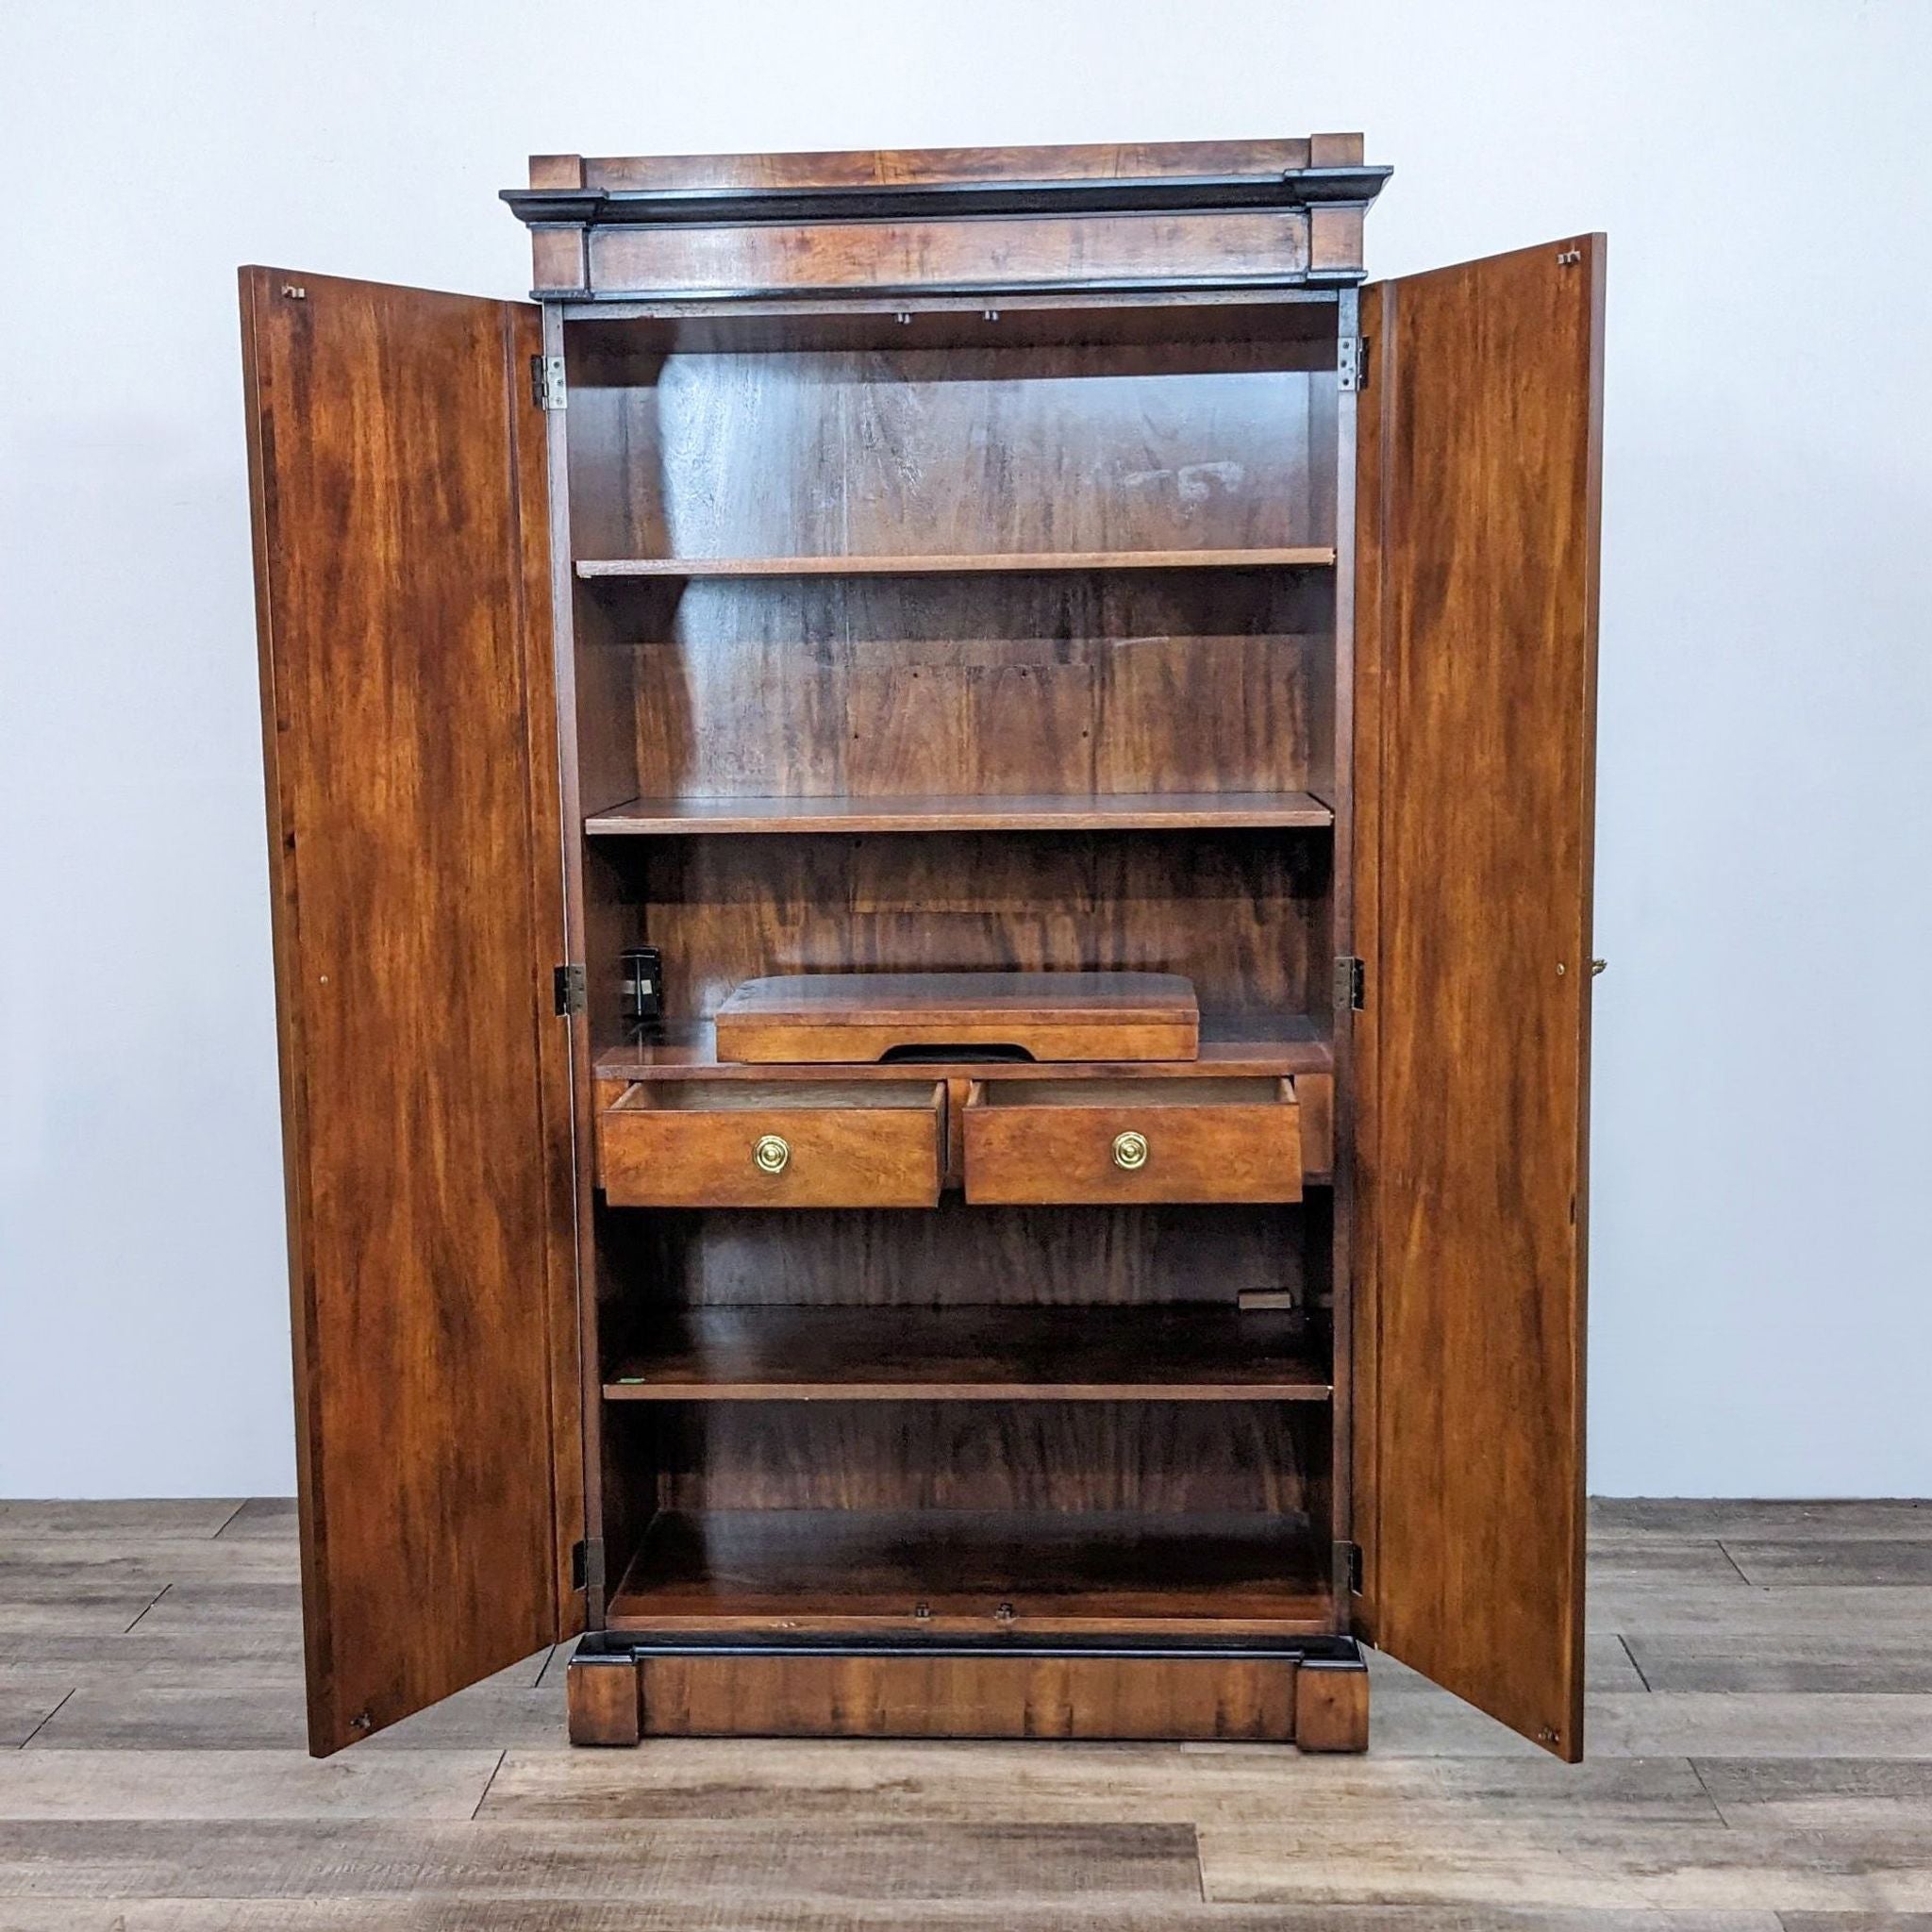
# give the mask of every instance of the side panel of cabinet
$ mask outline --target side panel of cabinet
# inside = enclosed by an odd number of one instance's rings
[[[549,983],[562,947],[561,861],[547,599],[541,414],[529,399],[528,358],[539,348],[536,310],[519,305],[248,268],[242,275],[289,1212],[310,1745],[320,1755],[388,1724],[554,1641],[570,1622],[568,1551],[582,1530],[568,1045]]]
[[[1356,1015],[1357,1162],[1355,1522],[1366,1562],[1361,1627],[1379,1646],[1567,1759],[1581,1756],[1584,1493],[1584,1272],[1603,238],[1587,237],[1379,285],[1364,292],[1370,378],[1360,404],[1357,480],[1355,934],[1366,969],[1366,1009]]]

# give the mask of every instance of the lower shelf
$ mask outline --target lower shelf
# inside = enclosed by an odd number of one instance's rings
[[[695,1310],[663,1318],[605,1383],[604,1395],[610,1401],[826,1400],[999,1400],[1326,1401],[1333,1392],[1326,1367],[1293,1311],[1240,1312],[1233,1307],[1199,1304],[1176,1307],[975,1307],[958,1308],[730,1307]]]
[[[911,1512],[756,1510],[658,1514],[607,1607],[606,1626],[612,1631],[833,1635],[863,1632],[1170,1635],[1274,1636],[1322,1633],[1333,1628],[1325,1553],[1304,1519],[1253,1514],[1196,1515],[933,1510]]]

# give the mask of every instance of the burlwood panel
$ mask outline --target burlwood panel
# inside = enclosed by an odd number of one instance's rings
[[[608,226],[589,230],[590,289],[603,295],[637,291],[656,295],[966,289],[976,291],[1127,282],[1276,280],[1303,275],[1309,267],[1309,214],[1306,208],[1237,212],[1001,217],[811,224],[776,223],[724,226]]]
[[[1357,1257],[1375,1330],[1374,1514],[1357,1519],[1376,1572],[1378,1645],[1569,1759],[1582,1748],[1584,1220],[1603,238],[1586,237],[1390,283],[1370,313],[1380,449],[1363,467],[1364,557],[1379,558],[1380,583],[1358,643],[1378,739],[1357,743],[1379,797],[1375,848],[1357,851],[1357,893],[1376,903],[1362,1027],[1374,1033],[1376,1088],[1359,1148],[1372,1216]]]
[[[1291,1660],[1213,1658],[1133,1660],[1064,1657],[662,1657],[639,1659],[644,1734],[655,1736],[726,1736],[1286,1740],[1294,1733],[1296,1664]]]
[[[311,1749],[328,1753],[525,1656],[558,1635],[558,1557],[580,1529],[581,1471],[554,1469],[575,1440],[575,1420],[552,1412],[573,1383],[552,1356],[570,1345],[569,1099],[547,981],[561,942],[555,765],[549,765],[550,630],[540,587],[544,510],[526,364],[537,344],[535,311],[514,305],[258,269],[242,271],[288,1182]]]

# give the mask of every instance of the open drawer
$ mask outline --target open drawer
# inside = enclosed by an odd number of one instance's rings
[[[609,1204],[620,1207],[932,1207],[940,1196],[945,1142],[944,1083],[926,1081],[643,1081],[629,1086],[599,1116],[598,1178]]]
[[[1302,1198],[1303,1174],[1299,1109],[1291,1078],[1135,1078],[1121,1079],[1002,1079],[972,1083],[963,1115],[965,1194],[970,1202],[1022,1204],[1289,1202]]]

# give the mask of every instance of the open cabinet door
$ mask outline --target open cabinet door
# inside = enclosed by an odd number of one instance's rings
[[[242,271],[291,1260],[310,1749],[329,1753],[556,1641],[573,1618],[568,1552],[582,1529],[566,1022],[556,1015],[552,981],[563,936],[541,415],[530,394],[538,312],[519,305],[252,268]]]
[[[1352,1035],[1357,1105],[1355,1519],[1365,1563],[1361,1628],[1378,1646],[1568,1760],[1582,1755],[1585,1204],[1604,238],[1594,235],[1374,286],[1362,295],[1369,373],[1357,411],[1355,927],[1365,995]]]

